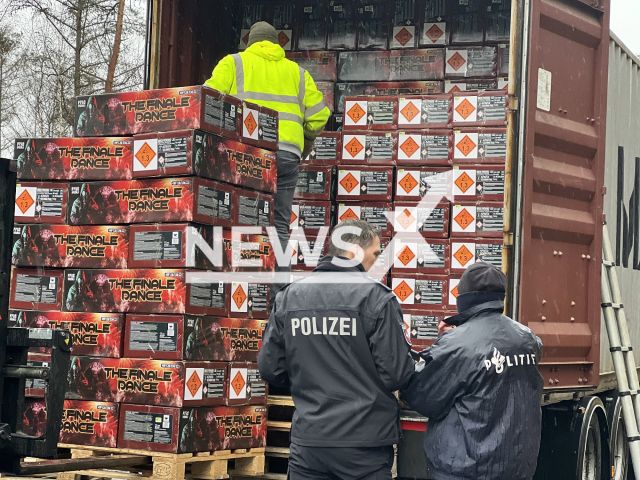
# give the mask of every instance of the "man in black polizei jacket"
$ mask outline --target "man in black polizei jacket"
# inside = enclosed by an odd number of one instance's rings
[[[457,303],[458,315],[446,319],[446,323],[454,327],[442,334],[433,346],[421,353],[424,363],[419,363],[415,374],[401,396],[415,410],[429,418],[424,445],[430,471],[436,480],[530,480],[535,472],[541,433],[541,409],[540,402],[544,382],[538,370],[538,363],[542,354],[542,341],[528,328],[502,315],[507,281],[503,273],[487,263],[480,262],[470,266],[459,281]]]
[[[264,337],[258,360],[261,376],[273,385],[281,387],[290,386],[296,409],[292,422],[289,479],[333,479],[337,478],[390,479],[393,460],[393,445],[399,442],[399,407],[393,392],[402,389],[413,374],[415,367],[401,325],[403,317],[399,303],[390,289],[368,277],[366,273],[374,264],[381,252],[379,235],[367,222],[347,219],[335,228],[329,244],[329,256],[323,258],[311,276],[290,284],[278,293]]]

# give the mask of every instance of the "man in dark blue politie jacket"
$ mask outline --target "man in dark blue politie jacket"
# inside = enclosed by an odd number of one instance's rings
[[[392,392],[402,389],[414,373],[415,367],[401,326],[402,312],[399,303],[389,288],[369,278],[366,273],[374,264],[381,252],[379,235],[366,221],[348,220],[335,227],[340,232],[349,227],[354,231],[340,236],[353,247],[337,244],[334,231],[329,244],[329,256],[322,259],[311,277],[294,282],[278,293],[264,337],[258,360],[259,369],[263,378],[274,385],[282,387],[290,386],[296,409],[292,423],[289,468],[289,479],[390,479],[393,460],[393,445],[398,443],[400,434],[398,402]],[[359,253],[361,261],[346,261]]]
[[[421,353],[424,363],[419,363],[415,374],[401,396],[415,410],[429,418],[424,445],[430,471],[436,480],[530,480],[535,472],[541,432],[541,410],[540,401],[543,388],[543,380],[537,368],[542,352],[542,341],[526,327],[502,315],[507,281],[505,275],[498,269],[484,262],[478,262],[467,269],[458,286],[457,307],[459,314],[445,320],[453,328],[440,336],[433,346]]]

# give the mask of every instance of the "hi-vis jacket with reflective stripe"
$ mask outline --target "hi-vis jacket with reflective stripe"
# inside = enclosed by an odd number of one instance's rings
[[[279,112],[279,148],[301,156],[305,138],[312,140],[321,133],[330,116],[330,112],[323,102],[323,95],[318,90],[310,74],[293,62],[285,58],[285,51],[279,46],[266,40],[252,45],[243,53],[225,56],[215,68],[211,77],[205,84],[215,89],[275,110]]]

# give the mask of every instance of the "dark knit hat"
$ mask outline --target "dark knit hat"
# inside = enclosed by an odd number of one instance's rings
[[[492,265],[485,262],[477,262],[468,268],[462,276],[458,286],[458,292],[460,295],[472,292],[481,292],[506,293],[507,279],[503,272]]]
[[[279,44],[278,36],[276,31],[274,27],[270,24],[266,22],[262,21],[254,24],[251,28],[249,33],[248,44],[246,45],[250,46],[255,43],[263,41],[268,41],[275,44]]]

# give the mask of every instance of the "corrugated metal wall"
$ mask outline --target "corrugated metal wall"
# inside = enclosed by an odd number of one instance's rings
[[[609,78],[607,125],[605,183],[607,191],[605,198],[604,207],[610,235],[619,266],[616,270],[621,286],[624,305],[634,345],[636,360],[640,365],[640,60],[629,51],[619,39],[612,34],[610,43]],[[613,368],[603,321],[602,325],[601,372],[612,372]]]

